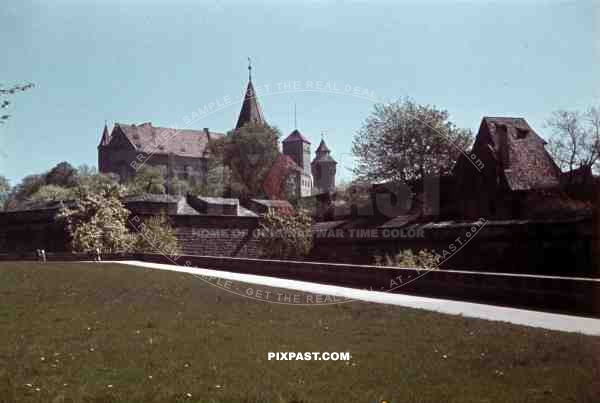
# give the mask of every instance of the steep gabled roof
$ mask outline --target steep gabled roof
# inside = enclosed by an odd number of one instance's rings
[[[236,126],[236,130],[247,124],[264,125],[266,123],[251,80],[249,80],[246,91]]]
[[[225,136],[221,133],[210,132],[207,130],[191,130],[187,129],[181,130],[171,128],[155,127],[149,122],[138,125],[132,124],[115,123],[111,140],[114,136],[116,130],[124,134],[128,141],[135,147],[136,151],[152,154],[170,154],[182,156],[199,157],[205,157],[207,152],[207,145],[209,140]]]
[[[304,136],[296,129],[286,137],[283,141],[285,143],[301,141],[310,144],[310,141]]]
[[[101,146],[105,146],[109,144],[110,142],[110,136],[107,125],[105,124],[102,135],[101,140],[99,145]]]
[[[506,182],[511,190],[527,190],[549,188],[559,186],[560,170],[555,163],[545,148],[546,141],[539,136],[529,125],[525,119],[509,117],[484,117],[474,146],[475,150],[487,149],[492,155],[504,174]]]

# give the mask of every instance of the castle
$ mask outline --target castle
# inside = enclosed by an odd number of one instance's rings
[[[212,158],[208,145],[211,140],[224,137],[225,133],[213,132],[206,128],[202,130],[176,129],[157,127],[148,122],[137,125],[131,124],[115,123],[110,133],[105,123],[98,149],[98,168],[101,173],[114,173],[119,175],[121,181],[126,181],[135,175],[137,166],[142,163],[159,168],[164,177],[181,179],[194,183],[206,183],[209,163]],[[296,197],[304,197],[316,194],[334,192],[335,186],[336,162],[330,154],[330,150],[322,139],[317,149],[315,158],[311,161],[310,142],[297,128],[282,141],[282,153],[288,160],[287,180]],[[235,129],[239,129],[247,125],[267,125],[252,82],[251,67],[249,65],[249,75],[247,87]]]

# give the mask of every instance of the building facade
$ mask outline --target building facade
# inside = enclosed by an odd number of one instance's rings
[[[100,173],[117,173],[123,183],[133,177],[142,164],[159,168],[165,179],[176,178],[195,184],[205,183],[211,158],[208,145],[211,140],[221,138],[226,134],[211,131],[207,128],[200,130],[179,130],[171,128],[157,127],[148,122],[137,125],[131,124],[115,123],[111,132],[105,124],[98,149],[98,165]],[[325,154],[321,145],[314,160],[311,164],[310,141],[296,129],[282,141],[282,153],[290,161],[286,165],[286,189],[293,189],[294,197],[305,197],[321,191],[332,191],[335,187],[335,163],[329,154],[329,149],[321,143],[327,150]],[[267,124],[254,88],[250,74],[247,87],[235,128],[239,129],[246,125],[263,125]],[[313,175],[322,171],[328,172],[319,181],[319,187],[313,188]]]

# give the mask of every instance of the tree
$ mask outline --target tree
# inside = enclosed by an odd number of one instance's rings
[[[296,258],[303,257],[309,254],[313,246],[312,225],[312,219],[306,212],[301,211],[294,215],[290,215],[278,214],[274,209],[269,209],[265,215],[260,225],[257,239],[259,252],[261,256],[269,258]]]
[[[11,189],[10,184],[7,178],[1,175],[0,176],[0,211],[4,210],[4,205],[9,195],[10,189]]]
[[[588,168],[598,172],[600,157],[600,108],[596,107],[591,107],[584,112],[563,110],[555,111],[546,122],[546,126],[552,129],[552,134],[549,140],[549,150],[560,168],[564,171],[572,171],[578,168]]]
[[[143,165],[128,183],[127,185],[128,193],[133,195],[146,193],[159,194],[163,194],[166,192],[165,185],[165,180],[159,168],[147,165]]]
[[[74,188],[68,188],[60,186],[54,185],[45,185],[28,198],[33,202],[62,201],[72,199],[76,197],[76,192]]]
[[[12,188],[5,203],[6,210],[18,208],[28,201],[32,195],[36,193],[40,188],[46,184],[45,181],[44,175],[34,174],[36,175],[29,175],[23,178],[20,183]]]
[[[65,187],[73,187],[77,186],[78,182],[78,172],[72,165],[65,161],[58,164],[45,174],[45,184],[49,185],[53,185]]]
[[[3,88],[0,84],[0,111],[5,110],[11,103],[7,98],[12,95],[17,94],[15,93],[26,91],[35,85],[31,83],[26,83],[28,84],[15,85],[8,88]],[[5,122],[10,116],[9,114],[3,113],[0,116],[0,124]]]
[[[104,188],[100,193],[87,193],[79,200],[74,208],[63,207],[56,218],[64,223],[71,238],[71,250],[79,252],[94,252],[97,248],[103,253],[129,252],[135,241],[135,236],[129,232],[127,225],[127,219],[130,213],[124,206],[120,200],[123,189],[118,185],[112,185]]]
[[[278,141],[280,135],[278,129],[265,125],[254,125],[250,124],[230,132],[223,138],[211,141],[210,150],[217,160],[223,161],[223,166],[227,166],[228,170],[227,175],[228,183],[225,191],[226,195],[237,197],[244,200],[254,197],[265,197],[265,192],[262,185],[279,154]]]
[[[87,193],[101,192],[105,187],[110,186],[117,185],[119,181],[118,175],[113,173],[103,174],[105,173],[98,173],[96,169],[87,165],[83,165],[77,168],[77,193],[81,196]]]
[[[171,256],[179,253],[178,241],[173,228],[166,215],[154,216],[144,220],[144,222],[136,226],[137,233],[135,243],[133,247],[134,251],[140,253],[160,253]]]
[[[420,105],[409,99],[392,103],[375,105],[373,112],[365,121],[362,127],[355,135],[352,150],[358,162],[354,172],[358,179],[369,182],[396,181],[406,182],[421,179],[428,175],[440,175],[449,174],[460,153],[470,145],[472,138],[470,130],[457,128],[449,119],[448,112],[429,105]]]

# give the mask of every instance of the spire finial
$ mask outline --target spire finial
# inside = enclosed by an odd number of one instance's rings
[[[297,118],[296,103],[294,103],[294,127],[296,130],[298,126],[297,125]]]
[[[253,80],[252,79],[251,70],[252,72],[251,57],[248,57],[248,65],[249,77],[249,81]]]
[[[325,136],[325,132],[323,129],[321,132],[321,138],[324,142]]]

